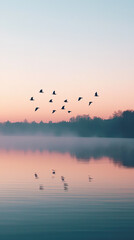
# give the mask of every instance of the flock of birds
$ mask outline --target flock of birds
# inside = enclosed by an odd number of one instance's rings
[[[63,176],[61,176],[61,180],[64,184],[64,190],[67,191],[68,191],[68,184],[69,183],[65,182],[65,177]],[[39,190],[44,190],[44,186],[42,185],[40,185],[39,188]],[[39,177],[37,173],[34,174],[35,179],[39,179]],[[53,168],[52,170],[52,175],[55,175],[56,173],[56,172]],[[89,182],[91,182],[93,178],[90,176],[88,176]]]
[[[95,97],[99,97],[98,93],[96,91],[94,95]],[[78,102],[82,100],[84,98],[82,97],[78,97]],[[40,89],[39,93],[43,94],[44,93],[43,89]],[[53,97],[55,95],[57,95],[55,91],[53,91],[52,93]],[[61,110],[65,110],[65,106],[64,104],[61,108]],[[35,100],[33,96],[32,98],[31,96],[30,101],[34,101]],[[89,106],[94,102],[91,101],[90,100],[88,104]],[[53,103],[53,99],[51,99],[50,98],[49,103]],[[66,99],[65,98],[64,103],[68,103],[68,99]],[[35,112],[39,109],[38,105],[36,108],[35,106]],[[52,111],[52,113],[53,115],[56,111],[54,108]],[[68,113],[71,113],[73,111],[69,110],[68,109]]]
[[[64,184],[64,190],[67,191],[68,189],[68,184],[69,183],[65,182],[65,177],[63,176],[61,176],[61,180]],[[40,190],[44,190],[44,186],[42,185],[40,185],[39,188]],[[38,179],[39,177],[37,173],[34,174],[35,179]],[[91,182],[93,178],[90,176],[88,176],[89,182]],[[98,93],[96,91],[94,95],[95,97],[99,97]],[[78,102],[82,100],[84,98],[82,97],[78,97]],[[54,169],[52,169],[52,174],[55,175],[56,173]],[[44,93],[43,89],[40,89],[39,93],[42,93],[40,94]],[[61,110],[65,110],[65,106],[64,104],[61,108]],[[32,98],[31,96],[30,101],[34,101],[35,100],[33,96]],[[53,99],[51,99],[50,98],[49,103],[53,103]],[[68,103],[68,99],[66,99],[65,98],[64,103]],[[93,102],[91,101],[90,100],[88,105],[90,106]],[[57,111],[55,110],[56,109],[52,110],[52,114],[53,114]],[[55,91],[54,92],[53,90],[52,95],[57,95]],[[35,112],[40,108],[38,107],[36,107],[35,110]],[[69,110],[68,109],[68,113],[70,113],[73,111]]]

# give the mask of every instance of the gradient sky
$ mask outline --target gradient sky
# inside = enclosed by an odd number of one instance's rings
[[[0,112],[0,122],[7,121],[23,121],[25,118],[29,121],[42,121],[46,122],[50,121],[69,120],[70,117],[79,115],[88,114],[92,117],[97,116],[107,118],[112,115],[114,111],[130,109],[134,109],[134,49],[134,0],[25,0],[21,1],[15,0],[0,0]],[[65,98],[68,98],[69,102],[66,108],[73,111],[70,115],[65,111],[60,110]],[[54,89],[57,93],[53,105],[47,102],[52,96],[51,94]],[[94,98],[94,91],[98,91],[100,98]],[[35,102],[29,102],[30,96],[35,96]],[[78,96],[83,96],[83,101],[77,102]],[[40,106],[40,110],[36,112],[33,111],[36,106]],[[44,90],[44,94],[37,93],[42,87]],[[51,114],[51,109],[57,109],[57,113]],[[89,100],[93,101],[92,105],[88,107]]]

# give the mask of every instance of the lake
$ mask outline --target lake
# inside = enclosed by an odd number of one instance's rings
[[[45,137],[41,136],[25,137],[13,136],[15,137],[0,136],[0,234],[0,240],[40,240],[44,239],[55,240],[65,240],[69,239],[86,240],[129,240],[134,239],[134,229],[133,225],[134,221],[134,139],[128,139],[85,138],[67,137]],[[55,169],[55,174],[52,173]],[[38,175],[36,178],[35,173]]]

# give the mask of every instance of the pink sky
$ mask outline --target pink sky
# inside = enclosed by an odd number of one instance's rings
[[[8,121],[24,121],[24,120],[41,122],[41,120],[45,122],[51,121],[55,122],[65,120],[78,115],[89,114],[91,117],[96,116],[104,118],[111,117],[114,111],[123,110],[134,110],[134,96],[133,92],[134,86],[134,70],[133,66],[134,60],[134,30],[133,26],[134,20],[133,8],[134,2],[121,0],[117,1],[85,1],[65,1],[57,1],[52,0],[53,5],[46,1],[27,1],[19,2],[15,0],[11,2],[8,0],[6,2],[2,1],[0,9],[0,27],[1,31],[0,46],[0,122]],[[73,110],[70,115],[65,111],[60,110],[66,97],[70,102],[66,105],[67,110]],[[52,96],[51,94],[54,89],[58,93],[54,98],[54,103],[50,105],[49,100]],[[41,96],[38,92],[42,87],[45,93]],[[78,96],[83,96],[83,101],[77,102]],[[32,95],[35,99],[35,102],[28,101]],[[97,90],[99,98],[95,99],[94,94]],[[50,114],[53,109],[58,110],[54,115]],[[33,112],[36,106],[40,107],[39,111]],[[88,101],[93,101],[92,105],[88,107]]]

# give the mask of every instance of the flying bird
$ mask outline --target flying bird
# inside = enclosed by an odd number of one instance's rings
[[[64,110],[65,110],[65,106],[62,106],[61,109]]]
[[[68,100],[66,99],[63,101],[66,103],[68,103]]]
[[[36,111],[40,108],[38,107],[36,107],[35,110]]]
[[[89,104],[90,106],[92,103],[92,101],[90,101]]]
[[[54,110],[53,109],[52,114],[56,112],[56,110]]]
[[[43,90],[44,89],[40,89],[39,93],[44,93]]]
[[[56,95],[56,93],[57,92],[53,91],[52,95]]]
[[[49,102],[52,103],[53,101],[54,100],[50,99]]]
[[[68,112],[69,113],[71,113],[70,109]]]
[[[79,97],[78,100],[79,102],[82,98],[83,100],[83,97]]]
[[[32,97],[31,96],[30,101],[34,101],[34,98]]]
[[[96,91],[94,96],[97,97],[99,96],[97,92]]]

